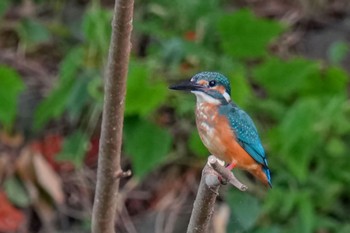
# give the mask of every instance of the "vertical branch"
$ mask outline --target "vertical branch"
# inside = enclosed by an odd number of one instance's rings
[[[121,175],[120,157],[121,151],[124,107],[129,56],[131,46],[130,41],[132,26],[133,10],[134,0],[116,0],[112,25],[112,33],[109,51],[109,55],[105,75],[105,92],[100,141],[96,191],[95,195],[92,220],[92,233],[113,233],[119,184],[119,179]]]
[[[215,202],[217,197],[220,184],[217,179],[217,176],[211,174],[211,169],[208,164],[202,169],[202,175],[201,179],[196,198],[194,204],[190,220],[187,231],[187,233],[202,233],[207,232],[212,214],[213,214]],[[207,185],[206,180],[210,180],[216,178],[217,182],[213,181],[211,186]]]
[[[208,159],[208,162],[205,166],[202,171],[202,175],[200,183],[191,216],[187,231],[187,233],[203,233],[208,232],[208,229],[213,212],[216,199],[221,183],[228,183],[235,187],[241,191],[246,191],[247,187],[238,180],[236,178],[231,171],[220,165],[218,161],[215,156],[211,155]]]

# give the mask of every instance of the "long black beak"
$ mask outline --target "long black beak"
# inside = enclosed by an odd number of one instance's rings
[[[204,87],[196,83],[189,81],[185,81],[183,82],[169,86],[169,89],[178,90],[188,91],[192,91],[199,90],[203,88]]]

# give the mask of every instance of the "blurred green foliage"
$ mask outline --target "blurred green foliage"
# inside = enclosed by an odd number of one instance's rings
[[[136,39],[147,38],[146,50],[141,52],[134,48],[130,66],[126,98],[124,152],[132,162],[132,169],[136,176],[143,179],[163,163],[172,149],[177,151],[179,138],[174,138],[172,126],[165,128],[163,123],[158,121],[159,110],[165,107],[174,109],[175,117],[182,127],[187,141],[187,155],[195,155],[201,162],[207,153],[196,132],[194,121],[194,97],[181,95],[167,90],[168,83],[179,79],[188,78],[195,73],[204,70],[216,70],[228,76],[231,82],[233,99],[250,113],[257,124],[267,151],[274,187],[263,195],[238,193],[235,189],[228,192],[225,197],[232,210],[228,232],[251,232],[260,233],[299,232],[303,233],[322,232],[348,232],[350,228],[349,208],[350,178],[349,142],[350,138],[350,104],[348,98],[349,75],[339,65],[347,53],[349,46],[344,42],[334,43],[329,52],[331,64],[295,56],[288,59],[281,59],[270,52],[269,45],[289,28],[274,20],[259,18],[248,9],[242,9],[230,12],[224,10],[225,2],[218,0],[203,1],[165,0],[137,2],[135,10],[134,32]],[[80,167],[91,132],[81,127],[92,127],[76,122],[81,118],[88,118],[87,113],[102,110],[102,76],[108,49],[110,34],[111,9],[105,9],[94,1],[85,12],[80,23],[80,33],[72,32],[68,36],[74,42],[69,42],[60,66],[57,83],[48,96],[37,107],[35,117],[35,130],[43,129],[50,121],[66,116],[72,124],[77,124],[80,128],[66,138],[63,150],[57,159],[71,161]],[[0,104],[0,122],[5,127],[12,127],[16,113],[16,99],[23,87],[17,73],[9,67],[1,66],[0,71],[0,103],[5,99],[9,106]],[[32,20],[26,19],[19,24],[17,32],[24,50],[61,35],[38,19]],[[0,17],[7,5],[5,1],[0,4]],[[10,182],[8,187],[12,190],[17,187]],[[93,125],[98,120],[88,121]],[[62,22],[62,27],[70,28]]]
[[[17,32],[19,37],[21,41],[21,46],[28,50],[34,49],[36,45],[47,42],[51,39],[50,36],[51,36],[49,31],[48,30],[45,26],[45,25],[36,20],[26,18],[22,20],[21,21],[17,28]]]
[[[149,172],[154,169],[160,164],[165,161],[167,155],[171,147],[172,137],[168,131],[154,124],[144,120],[127,118],[125,125],[125,137],[124,139],[125,151],[131,158],[133,162],[134,172],[137,177],[142,178]]]
[[[278,34],[282,32],[282,26],[278,22],[265,19],[257,19],[252,12],[247,9],[244,9],[228,15],[222,16],[218,26],[220,35],[222,39],[221,45],[223,51],[229,55],[236,58],[249,59],[262,57],[268,55],[266,48],[271,40],[277,36]]]
[[[0,21],[2,18],[2,17],[6,12],[10,5],[10,0],[4,0],[0,2],[0,18],[1,16]]]
[[[126,97],[125,116],[139,115],[144,116],[149,115],[153,111],[157,109],[166,102],[168,90],[167,89],[167,83],[162,79],[156,76],[156,74],[152,74],[150,68],[140,62],[132,61],[129,67],[129,74]]]
[[[249,194],[241,192],[231,192],[227,199],[228,203],[232,207],[232,212],[229,223],[229,228],[234,230],[234,232],[244,232],[249,230],[253,228],[257,221],[262,211],[261,204],[255,197]]]
[[[350,46],[349,48],[349,44],[343,41],[335,41],[331,46],[328,52],[330,61],[335,64],[340,64],[345,57],[349,52]]]
[[[21,183],[21,181],[15,177],[9,177],[4,183],[4,189],[12,203],[13,203],[20,207],[25,208],[29,206],[31,202],[30,198],[27,192]]]
[[[72,134],[65,138],[63,145],[62,151],[57,155],[56,160],[59,161],[69,161],[73,163],[78,169],[82,166],[84,159],[84,157],[88,147],[88,139],[89,139],[85,133],[80,130],[76,130],[76,131],[72,133]]]
[[[18,96],[24,89],[24,84],[19,75],[15,70],[7,66],[1,65],[0,68],[0,122],[4,127],[8,131],[12,129],[16,115],[17,111]]]

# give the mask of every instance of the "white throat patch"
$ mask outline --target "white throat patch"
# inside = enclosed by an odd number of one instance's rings
[[[230,102],[231,100],[230,95],[225,91],[223,95],[227,102]]]
[[[208,95],[203,92],[199,91],[190,91],[195,94],[197,99],[197,103],[208,103],[217,105],[221,103],[220,101]],[[225,98],[226,100],[226,97]]]

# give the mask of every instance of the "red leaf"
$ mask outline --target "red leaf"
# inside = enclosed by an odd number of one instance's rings
[[[97,162],[99,147],[99,135],[97,136],[93,136],[90,140],[90,146],[88,152],[86,154],[85,160],[85,164],[90,167],[95,166]]]
[[[0,192],[0,232],[14,232],[23,224],[24,220],[24,216],[22,212],[12,206],[10,202],[8,200],[4,192]]]
[[[184,36],[185,39],[189,41],[195,41],[196,39],[196,32],[192,31],[187,31]]]
[[[63,143],[63,139],[64,140],[62,136],[58,134],[54,134],[50,135],[46,135],[42,140],[33,142],[32,145],[33,150],[38,153],[43,155],[51,166],[55,171],[70,171],[74,169],[74,167],[71,163],[67,162],[57,162],[55,159],[56,155],[61,151]]]

